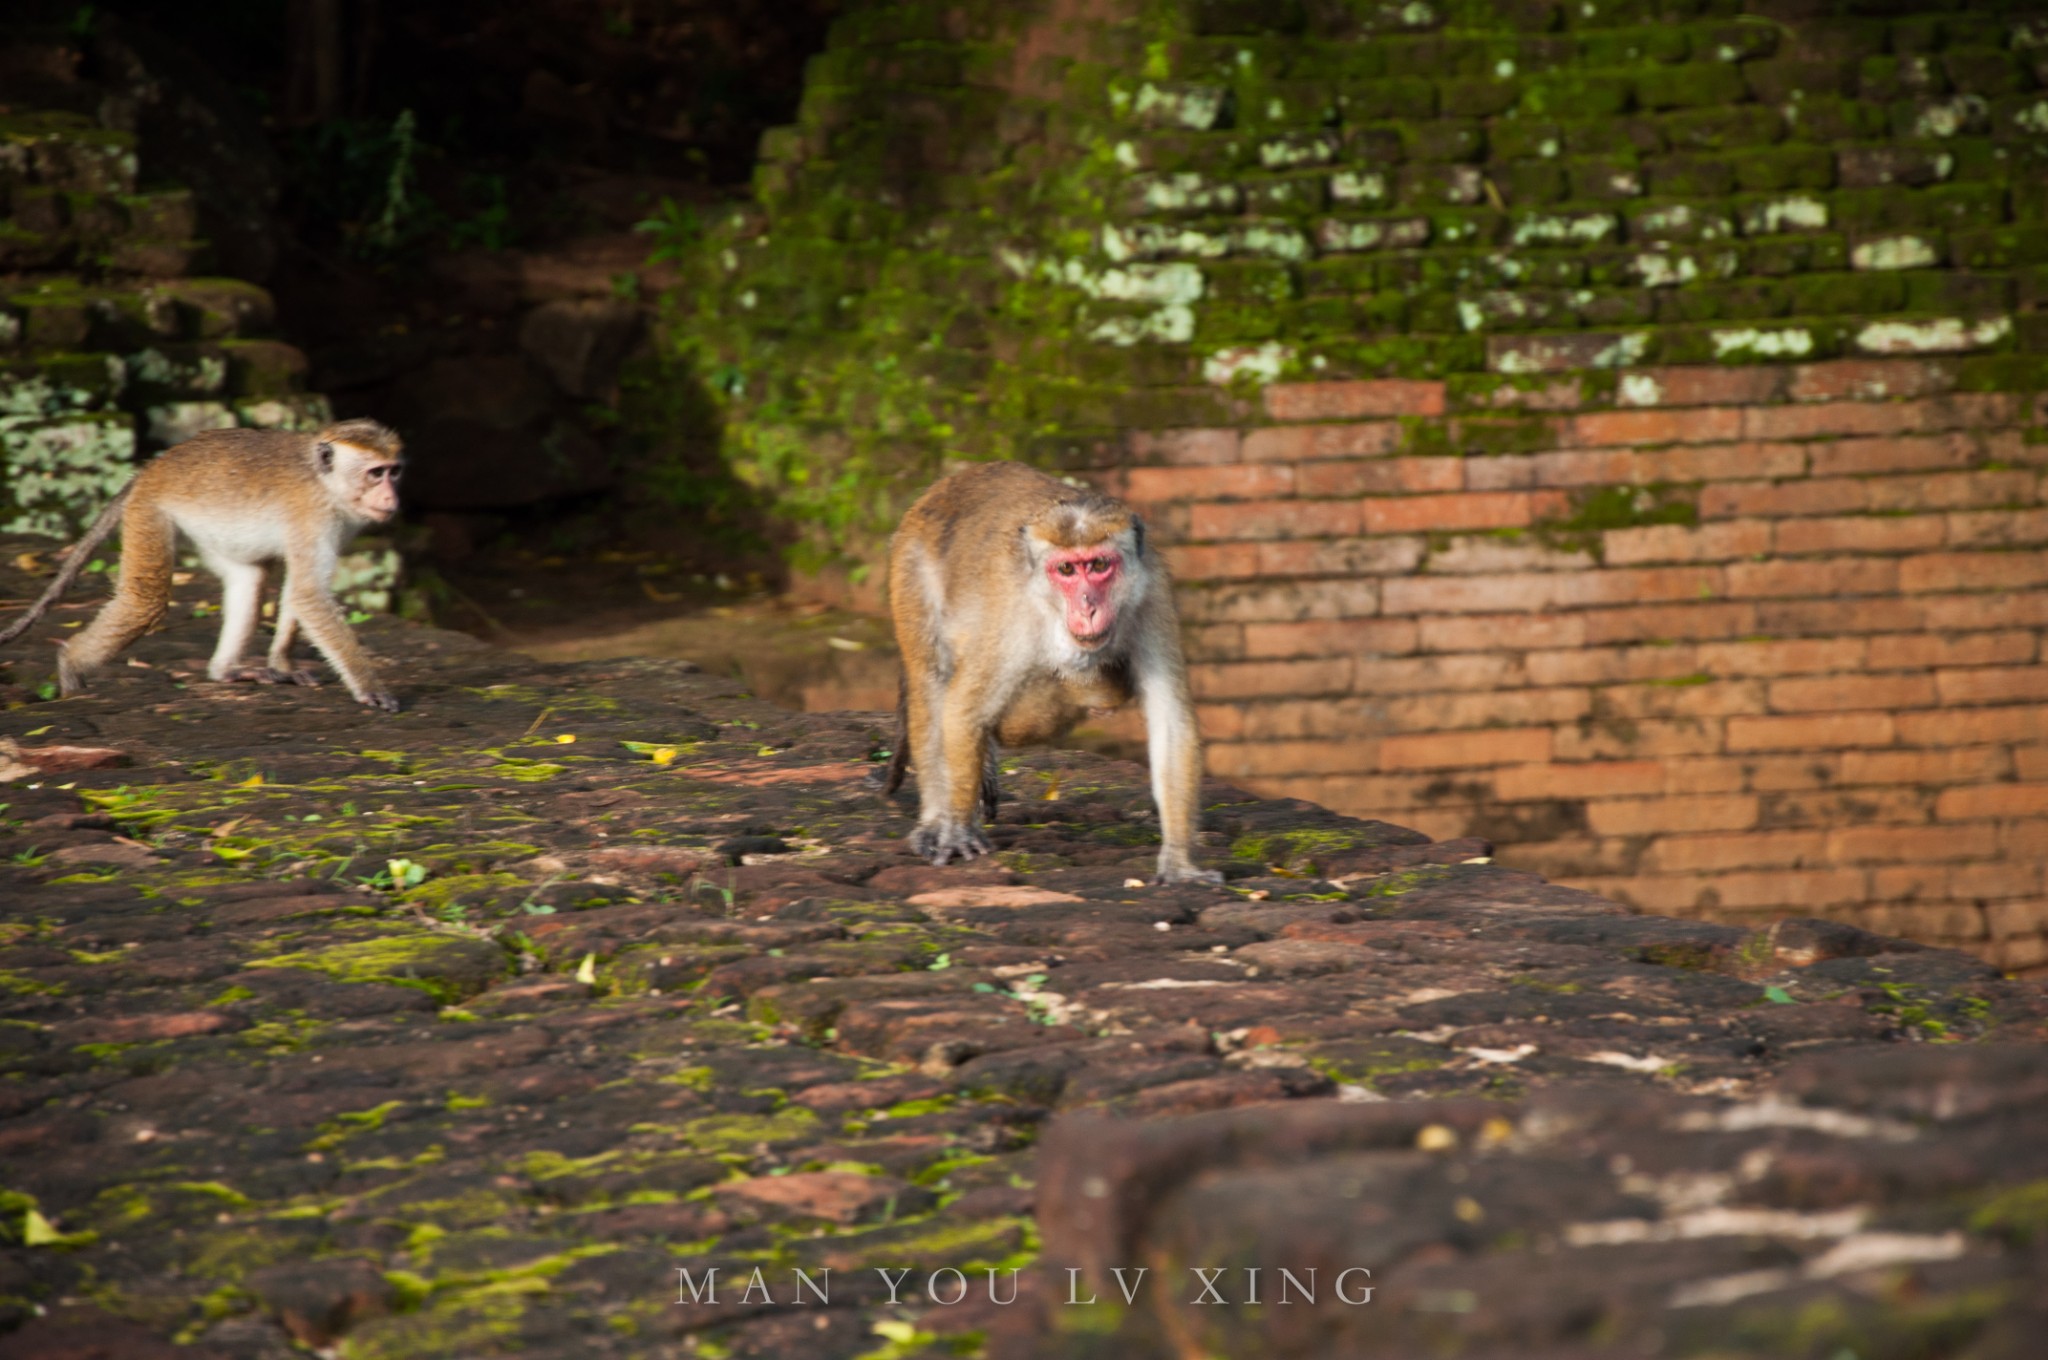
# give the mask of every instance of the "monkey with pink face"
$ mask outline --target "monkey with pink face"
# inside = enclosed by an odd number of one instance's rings
[[[956,472],[931,487],[907,512],[891,544],[888,595],[903,665],[898,734],[884,787],[894,793],[911,764],[918,774],[920,816],[909,845],[935,865],[974,858],[992,849],[980,822],[996,815],[994,743],[1011,746],[1053,740],[1090,711],[1139,702],[1146,720],[1151,781],[1162,833],[1157,882],[1220,882],[1221,874],[1197,867],[1191,855],[1199,820],[1200,748],[1167,571],[1147,542],[1143,522],[1123,503],[1015,463],[989,463]]]

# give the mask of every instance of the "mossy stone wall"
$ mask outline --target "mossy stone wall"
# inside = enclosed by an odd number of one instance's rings
[[[949,459],[1023,457],[1050,464],[1096,463],[1133,428],[1230,422],[1255,388],[1282,379],[1606,371],[1653,363],[1749,364],[1899,354],[1992,354],[1997,384],[2031,384],[2048,338],[2048,5],[1804,0],[1273,0],[1121,0],[1115,4],[897,1],[855,6],[812,67],[798,124],[765,136],[753,203],[717,219],[668,313],[674,357],[721,402],[727,459],[799,527],[799,563],[868,562],[896,509]]]

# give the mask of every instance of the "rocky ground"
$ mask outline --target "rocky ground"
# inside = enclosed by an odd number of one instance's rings
[[[2048,1323],[2048,993],[1951,954],[1811,921],[1765,931],[1647,917],[1488,863],[1487,849],[1209,786],[1202,855],[1230,876],[1221,888],[1143,887],[1157,833],[1139,769],[1072,751],[1010,759],[993,863],[933,870],[901,852],[910,817],[869,785],[889,735],[878,715],[786,713],[679,662],[540,663],[383,620],[363,628],[407,704],[396,717],[360,710],[340,691],[206,684],[202,584],[87,698],[33,701],[70,609],[10,653],[0,816],[0,1357],[29,1357],[686,1357],[1584,1355],[2027,1356]],[[0,596],[19,600],[34,583],[5,567]]]

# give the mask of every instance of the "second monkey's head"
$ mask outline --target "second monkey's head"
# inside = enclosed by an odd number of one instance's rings
[[[359,523],[379,526],[392,520],[399,511],[398,484],[403,468],[403,443],[395,432],[374,420],[354,419],[326,426],[315,437],[314,453],[318,476],[341,511]]]
[[[1111,641],[1126,605],[1140,593],[1145,572],[1143,522],[1120,502],[1092,493],[1078,493],[1074,499],[1059,501],[1026,526],[1026,540],[1034,561],[1057,602],[1068,637],[1083,651],[1095,651]]]

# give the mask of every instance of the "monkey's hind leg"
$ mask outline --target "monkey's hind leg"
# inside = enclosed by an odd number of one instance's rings
[[[1000,766],[1000,755],[995,742],[990,740],[985,752],[979,794],[982,817],[985,824],[992,824],[996,821],[1000,792],[999,780]]]
[[[121,562],[114,596],[81,632],[64,644],[58,654],[58,677],[61,696],[69,697],[83,691],[90,676],[160,621],[167,607],[174,560],[175,525],[158,507],[131,500],[123,517]]]
[[[208,678],[217,681],[259,680],[260,669],[243,666],[243,659],[255,631],[266,572],[261,564],[224,559],[208,554],[207,565],[222,581],[221,630],[215,651],[208,665]]]
[[[289,590],[280,592],[274,635],[267,657],[264,678],[267,683],[289,683],[306,687],[318,687],[321,683],[320,676],[309,666],[295,667],[291,661],[291,650],[298,628],[297,618],[293,611]]]

